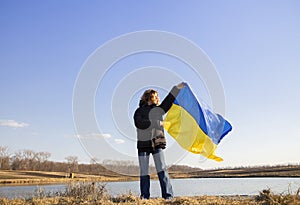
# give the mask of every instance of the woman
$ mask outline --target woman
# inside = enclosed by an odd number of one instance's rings
[[[166,146],[166,140],[164,135],[163,122],[162,116],[170,109],[174,101],[180,90],[180,89],[184,87],[184,83],[181,83],[176,86],[174,86],[170,92],[162,102],[160,105],[160,103],[157,91],[150,89],[145,91],[141,99],[139,104],[139,108],[135,111],[134,116],[134,122],[137,129],[137,145],[139,161],[140,171],[140,184],[141,198],[148,199],[150,198],[150,177],[148,172],[149,164],[149,157],[151,153],[154,160],[157,173],[160,182],[162,197],[166,199],[173,198],[173,191],[168,174],[166,166],[164,157],[163,150]]]

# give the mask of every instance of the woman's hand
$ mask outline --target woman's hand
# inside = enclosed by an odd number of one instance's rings
[[[160,125],[162,126],[167,130],[168,130],[171,124],[171,122],[167,121],[160,121]]]
[[[186,83],[182,82],[178,84],[177,87],[178,89],[182,89],[185,85],[185,84]]]

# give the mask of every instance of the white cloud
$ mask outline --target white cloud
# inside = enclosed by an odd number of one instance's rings
[[[109,134],[91,133],[87,134],[81,135],[77,135],[78,138],[85,139],[106,139],[111,138],[111,135]]]
[[[122,144],[126,142],[122,139],[114,139],[115,143],[120,144]]]
[[[27,123],[21,122],[17,122],[14,120],[0,120],[0,126],[9,127],[16,128],[20,128],[27,127],[30,125]]]

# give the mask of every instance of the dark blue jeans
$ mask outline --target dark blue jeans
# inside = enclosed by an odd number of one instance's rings
[[[160,184],[162,197],[166,199],[172,198],[173,196],[173,191],[172,187],[166,167],[164,155],[163,150],[160,148],[155,150],[155,151],[152,155],[154,160],[156,169]],[[150,177],[148,172],[149,170],[149,157],[151,153],[149,152],[139,152],[138,154],[139,158],[140,174],[140,184],[141,198],[149,199],[150,197]]]

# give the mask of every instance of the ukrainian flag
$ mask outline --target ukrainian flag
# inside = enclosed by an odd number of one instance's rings
[[[221,115],[213,113],[210,108],[203,103],[204,102],[199,103],[196,98],[187,84],[181,89],[172,106],[168,112],[166,117],[164,121],[166,122],[164,126],[166,130],[179,144],[183,148],[191,152],[196,154],[200,154],[210,159],[218,161],[223,161],[223,159],[219,157],[214,154],[218,144],[227,133],[233,129],[229,122],[224,119]]]

